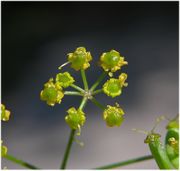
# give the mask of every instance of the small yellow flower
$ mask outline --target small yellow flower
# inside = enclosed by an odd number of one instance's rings
[[[92,59],[92,57],[90,53],[91,52],[86,52],[86,49],[83,47],[79,47],[74,51],[76,52],[70,53],[68,55],[68,60],[71,64],[71,67],[77,71],[81,69],[86,69],[90,66],[89,61],[93,60]]]
[[[110,78],[103,86],[103,92],[107,95],[113,97],[113,98],[120,95],[122,93],[122,89],[121,84],[119,80],[120,79]]]
[[[128,62],[123,59],[125,58],[121,56],[120,53],[114,50],[112,50],[109,52],[103,53],[100,58],[100,62],[102,67],[105,71],[115,72],[120,69],[121,69],[121,67],[128,64]]]
[[[103,114],[103,118],[106,122],[107,126],[111,127],[116,126],[120,126],[124,120],[124,116],[123,118],[124,113],[123,109],[118,106],[113,106],[107,105],[107,109],[104,110]]]
[[[74,82],[75,82],[74,78],[67,72],[63,72],[65,73],[60,73],[56,75],[56,82],[58,82],[60,86],[64,87],[62,88],[67,88],[68,87]]]
[[[1,139],[1,155],[2,157],[6,156],[8,150],[7,147],[2,145],[3,141]]]
[[[65,120],[69,126],[73,129],[80,129],[81,126],[83,126],[86,120],[85,114],[82,110],[78,109],[77,111],[74,107],[71,107],[67,112],[68,114],[65,118]]]
[[[53,78],[51,78],[48,82],[44,84],[44,89],[41,91],[40,96],[40,97],[42,101],[46,101],[47,104],[51,106],[53,106],[56,104],[54,103],[58,103],[60,104],[62,99],[64,96],[63,92],[62,91],[62,87],[58,84],[54,84],[53,82]]]
[[[127,78],[128,77],[126,73],[121,73],[119,76],[119,80],[122,88],[123,86],[126,87],[128,86],[128,83],[125,82]]]
[[[8,121],[10,117],[10,111],[8,110],[6,110],[5,105],[1,104],[1,120],[4,121]]]

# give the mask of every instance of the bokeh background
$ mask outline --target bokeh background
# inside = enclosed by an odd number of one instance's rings
[[[125,120],[121,127],[115,128],[108,128],[102,118],[102,111],[89,102],[85,110],[87,117],[87,121],[82,130],[82,135],[76,138],[85,143],[85,147],[81,147],[74,142],[72,149],[67,169],[88,169],[144,155],[150,154],[148,146],[143,142],[146,136],[130,130],[133,128],[138,128],[150,131],[155,123],[156,116],[165,115],[171,118],[175,116],[178,112],[178,20],[178,2],[1,2],[2,20],[2,101],[6,106],[12,112],[10,121],[6,123],[2,123],[2,138],[7,146],[10,154],[34,164],[41,168],[48,169],[58,169],[63,155],[70,131],[64,120],[68,108],[73,106],[78,107],[81,98],[68,96],[64,98],[62,104],[50,107],[39,99],[39,94],[45,82],[51,77],[53,77],[59,72],[57,68],[67,60],[66,54],[73,51],[80,46],[84,46],[92,53],[93,59],[91,66],[87,71],[87,75],[90,85],[94,82],[102,71],[97,62],[101,54],[112,49],[119,51],[130,64],[121,70],[129,74],[128,80],[129,86],[124,89],[123,93],[120,97],[113,99],[104,95],[98,95],[96,98],[104,104],[113,104],[117,101],[125,111]],[[154,160],[148,161],[123,167],[121,169],[158,169]],[[10,169],[22,169],[22,167],[2,159],[2,167],[6,166]],[[77,79],[76,83],[82,85],[80,74],[65,66],[64,71],[68,70]],[[157,127],[156,131],[164,135],[166,122],[164,121]]]

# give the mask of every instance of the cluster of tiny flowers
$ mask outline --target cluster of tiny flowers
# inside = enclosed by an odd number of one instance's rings
[[[119,96],[122,92],[122,88],[127,86],[127,82],[126,84],[125,81],[127,78],[127,74],[123,73],[121,73],[118,79],[114,78],[111,78],[108,80],[106,82],[103,86],[103,90],[105,94],[114,98],[114,97]]]
[[[124,112],[122,108],[121,109],[117,103],[116,106],[113,106],[107,105],[107,109],[105,109],[103,113],[103,117],[106,122],[107,125],[111,127],[116,126],[120,126],[124,119],[123,114],[124,116]]]
[[[55,82],[53,78],[50,78],[48,82],[44,84],[44,89],[41,91],[40,96],[41,100],[46,102],[48,105],[53,106],[57,103],[61,103],[63,96],[64,98],[63,88],[67,88],[68,87],[74,82],[74,78],[67,72],[64,73],[58,73],[56,76],[56,80]]]
[[[10,115],[10,111],[6,109],[5,105],[1,104],[1,121],[5,121],[5,122],[9,121]],[[2,145],[3,141],[1,139],[1,155],[2,157],[6,156],[8,150],[6,146]]]
[[[127,61],[124,60],[124,57],[121,56],[120,53],[114,50],[112,50],[109,52],[103,53],[100,58],[100,62],[103,69],[106,71],[116,72],[116,71],[121,69],[121,67],[128,64]]]
[[[112,51],[104,53],[100,56],[100,65],[103,69],[106,74],[112,77],[104,83],[102,87],[102,91],[108,96],[115,97],[121,95],[123,87],[127,87],[128,84],[125,82],[127,78],[127,73],[120,73],[118,78],[112,78],[113,73],[121,69],[121,67],[128,64],[124,59],[124,57],[120,55],[120,53],[114,50],[110,50]],[[41,91],[40,96],[41,100],[46,101],[47,105],[53,106],[57,103],[61,103],[63,97],[66,95],[64,89],[70,86],[74,88],[73,84],[75,81],[68,71],[63,73],[58,73],[55,78],[55,82],[52,77],[47,83],[44,84],[44,89]],[[89,63],[92,59],[91,53],[86,51],[86,48],[82,47],[78,47],[74,52],[67,54],[67,62],[60,66],[59,69],[61,69],[66,65],[70,64],[70,67],[77,71],[81,70],[85,70],[90,67],[90,63]],[[114,106],[107,105],[107,107],[104,107],[103,114],[103,118],[108,126],[111,127],[116,126],[120,126],[124,119],[124,110],[117,104]],[[78,130],[83,126],[86,120],[86,116],[82,109],[78,108],[72,107],[67,110],[67,116],[65,116],[65,120],[71,129]],[[91,100],[93,97],[93,91],[89,91],[81,89],[81,95]]]
[[[80,47],[76,49],[75,52],[71,53],[68,54],[68,60],[71,64],[71,67],[77,71],[81,69],[86,69],[90,66],[89,61],[93,60],[92,59],[92,57],[90,53],[91,52],[86,52],[86,49],[84,47]]]
[[[68,114],[65,118],[65,120],[72,130],[73,129],[77,129],[79,130],[79,134],[80,134],[80,130],[81,126],[83,126],[86,120],[85,113],[80,109],[77,110],[73,107],[71,107],[67,112]]]

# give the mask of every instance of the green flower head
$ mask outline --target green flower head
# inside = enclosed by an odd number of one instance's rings
[[[73,129],[80,129],[81,126],[83,126],[86,120],[85,113],[80,109],[77,110],[73,107],[71,107],[67,112],[68,114],[65,118],[65,120],[69,126]]]
[[[121,56],[120,53],[114,50],[112,50],[109,52],[103,53],[100,58],[101,67],[106,71],[115,72],[120,69],[121,69],[121,67],[128,64],[128,62],[123,59],[125,58]]]
[[[7,147],[2,145],[3,141],[1,139],[1,155],[2,157],[6,156],[8,150]]]
[[[70,53],[68,55],[68,60],[71,64],[71,67],[77,71],[81,69],[86,69],[90,66],[89,61],[93,60],[92,59],[92,57],[90,53],[91,52],[86,52],[86,49],[83,47],[79,47],[74,51],[76,52]]]
[[[119,79],[112,78],[107,81],[106,82],[103,86],[103,92],[107,95],[113,97],[113,98],[120,95],[122,93],[122,89],[121,82],[120,83]]]
[[[118,106],[113,106],[107,105],[107,107],[104,111],[103,114],[103,118],[106,122],[107,126],[111,127],[116,126],[120,126],[124,120],[124,116],[123,118],[124,113],[123,109]]]
[[[1,104],[1,120],[4,121],[8,121],[10,117],[10,111],[8,110],[6,110],[5,105]]]
[[[58,82],[60,86],[64,87],[62,88],[67,88],[68,87],[73,83],[75,82],[74,78],[67,72],[63,72],[65,73],[60,73],[56,75],[56,82]]]
[[[42,101],[46,101],[47,104],[51,106],[54,106],[56,102],[57,103],[61,103],[61,101],[64,96],[64,94],[63,94],[61,86],[58,84],[54,84],[53,82],[53,78],[51,78],[48,82],[44,84],[44,89],[41,91],[40,96],[40,97]]]

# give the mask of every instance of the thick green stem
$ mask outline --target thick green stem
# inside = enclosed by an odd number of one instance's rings
[[[71,84],[70,86],[75,89],[83,93],[84,91],[82,88],[74,84]]]
[[[64,95],[71,95],[82,96],[84,95],[80,92],[72,91],[66,91],[65,90]]]
[[[99,102],[94,98],[94,97],[90,99],[96,106],[100,108],[104,111],[106,108],[106,107]]]
[[[144,156],[137,158],[132,159],[120,162],[115,163],[108,165],[96,168],[94,169],[111,169],[127,165],[143,161],[153,159],[153,156],[151,155],[147,155],[149,156]]]
[[[63,159],[62,164],[61,163],[60,169],[65,169],[66,167],[70,152],[74,138],[76,130],[74,130],[72,129],[69,137],[68,144],[67,144]],[[87,102],[87,98],[84,97],[81,102],[80,107],[79,105],[79,109],[83,110],[83,109],[85,106]]]
[[[15,163],[20,165],[26,168],[31,169],[40,169],[35,166],[24,161],[18,159],[8,154],[4,156],[4,158]]]
[[[87,90],[88,90],[88,83],[86,77],[85,70],[83,69],[81,69],[81,74],[84,86],[84,89]]]
[[[93,90],[92,95],[95,95],[100,93],[104,91],[101,89],[99,89],[94,91]]]
[[[95,89],[100,83],[104,78],[106,76],[106,72],[104,71],[97,80],[92,86],[90,89],[91,91],[95,90]]]

